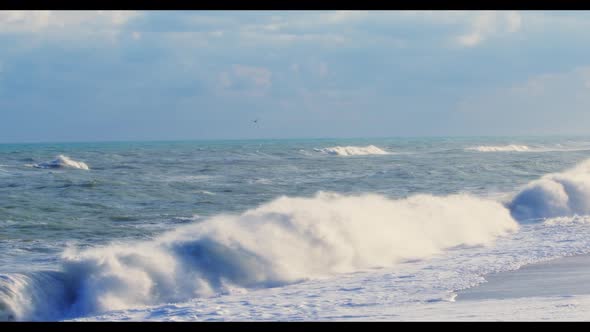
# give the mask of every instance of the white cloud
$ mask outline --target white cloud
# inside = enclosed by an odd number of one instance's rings
[[[102,16],[102,18],[106,19],[107,22],[109,22],[114,25],[121,25],[125,24],[131,19],[137,16],[139,12],[133,11],[104,11],[100,10],[102,11],[98,11],[98,15]]]
[[[516,32],[520,29],[522,21],[522,18],[520,14],[516,12],[509,12],[506,17],[507,23],[507,28],[508,32]]]
[[[103,29],[110,30],[117,29],[140,14],[135,11],[0,11],[0,33],[25,33],[58,32],[77,33],[81,31],[95,31]]]
[[[369,11],[356,11],[344,10],[341,10],[333,12],[322,14],[319,21],[321,22],[335,24],[349,23],[351,22],[358,21],[366,19],[369,15]]]
[[[63,38],[92,38],[95,34],[115,39],[126,24],[140,16],[147,18],[140,23],[147,31],[137,27],[127,33],[135,40],[142,38],[151,29],[150,20],[154,18],[155,26],[164,22],[174,22],[159,32],[158,38],[176,40],[187,45],[191,43],[190,38],[197,37],[198,47],[215,45],[214,40],[228,40],[232,43],[238,42],[240,47],[258,47],[262,45],[287,46],[303,43],[329,47],[363,47],[368,44],[396,47],[410,47],[419,43],[448,42],[465,47],[474,47],[494,38],[503,37],[523,31],[525,21],[528,32],[549,26],[556,29],[590,29],[590,20],[583,17],[540,12],[492,11],[323,11],[282,12],[245,14],[237,13],[210,14],[206,12],[176,14],[129,11],[0,11],[0,33],[35,33],[39,35],[51,34]],[[408,35],[403,27],[418,28],[416,34]],[[156,17],[165,15],[180,15],[171,19],[160,20]]]
[[[482,37],[481,33],[477,32],[471,32],[471,33],[464,35],[458,37],[458,41],[461,45],[468,46],[474,46],[478,44],[482,41]]]
[[[284,44],[286,45],[298,42],[318,43],[324,45],[339,45],[347,41],[342,35],[335,33],[317,33],[311,32],[291,33],[269,30],[263,26],[253,26],[249,25],[240,29],[239,34],[242,43],[249,46],[273,44]]]
[[[461,45],[469,47],[475,46],[492,36],[509,33],[514,33],[520,30],[522,22],[522,16],[517,12],[507,12],[485,11],[477,14],[471,18],[470,31],[457,37],[457,41]]]
[[[384,36],[395,37],[400,31],[401,25],[429,27],[427,31],[442,25],[451,29],[442,29],[434,36],[444,42],[450,37],[461,46],[475,46],[494,36],[499,36],[515,33],[521,30],[523,18],[519,12],[511,11],[483,11],[478,12],[462,11],[332,11],[329,12],[304,12],[279,16],[268,16],[268,20],[263,16],[256,22],[251,21],[233,25],[239,32],[241,40],[247,44],[285,44],[299,42],[311,42],[323,45],[330,45],[341,46],[345,44],[353,46],[370,42],[378,44]],[[405,37],[407,40],[392,39],[398,44],[406,45],[408,41],[416,42],[420,40],[420,36],[413,36],[413,38]],[[458,35],[456,29],[465,31]],[[362,29],[355,23],[363,23]],[[387,30],[387,26],[391,26],[391,30]],[[374,31],[371,26],[377,27]]]
[[[441,25],[465,29],[463,35],[452,35],[460,45],[467,46],[479,45],[491,36],[503,33],[513,33],[521,30],[522,16],[517,12],[420,11],[332,11],[324,12],[305,11],[301,12],[284,12],[270,14],[242,15],[238,13],[217,14],[213,15],[203,12],[183,14],[177,18],[159,34],[159,38],[179,39],[181,43],[191,43],[186,38],[198,37],[197,43],[201,46],[212,46],[212,40],[232,39],[237,38],[240,47],[267,45],[286,46],[302,43],[307,43],[330,47],[361,47],[367,43],[397,47],[418,43],[422,40],[419,36],[407,37],[402,32],[403,39],[399,39],[400,26],[427,26],[431,28]],[[148,31],[136,28],[128,33],[135,40],[141,39],[152,28],[149,23],[152,17],[158,22],[157,16],[170,15],[166,13],[159,13],[128,11],[2,11],[0,15],[0,33],[32,33],[56,36],[60,38],[91,38],[95,35],[106,36],[114,40],[127,23],[142,15],[147,19],[141,23]],[[457,33],[442,28],[440,34],[428,37],[447,41],[450,33]],[[355,23],[363,23],[363,29]],[[373,24],[378,29],[371,30]],[[393,30],[386,29],[389,24]]]
[[[10,10],[6,11],[0,11],[0,33],[13,32],[19,31],[34,32],[49,25],[51,13],[50,11],[27,11]]]

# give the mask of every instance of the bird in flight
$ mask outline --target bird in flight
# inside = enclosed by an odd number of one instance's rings
[[[253,120],[254,123],[257,124],[258,124],[258,119]]]

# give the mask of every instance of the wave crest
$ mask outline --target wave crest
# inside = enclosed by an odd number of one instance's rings
[[[32,165],[33,167],[46,169],[55,168],[73,168],[77,169],[90,170],[87,164],[83,162],[70,159],[68,156],[63,155],[59,155],[53,160],[48,162],[44,162],[37,164]]]
[[[368,155],[383,155],[390,154],[389,152],[385,151],[380,148],[373,145],[363,147],[355,146],[340,146],[330,147],[318,149],[314,149],[314,151],[320,152],[333,155],[345,156]]]
[[[201,296],[207,296],[233,289],[271,287],[338,273],[351,272],[374,267],[387,267],[403,261],[427,258],[448,248],[463,245],[490,245],[496,237],[517,230],[519,225],[512,219],[508,210],[499,203],[466,195],[439,196],[419,195],[400,200],[394,200],[378,195],[345,196],[332,193],[319,193],[311,198],[282,197],[239,215],[220,215],[195,224],[182,226],[151,241],[120,244],[84,250],[69,249],[63,254],[62,280],[69,280],[57,287],[55,277],[49,282],[36,278],[29,281],[16,292],[26,294],[49,288],[56,289],[66,288],[59,294],[70,294],[67,300],[37,301],[30,297],[18,297],[0,293],[18,320],[56,315],[51,308],[58,307],[62,314],[80,315],[168,302],[178,302]]]
[[[466,149],[468,150],[472,150],[480,152],[527,152],[531,151],[529,147],[525,145],[518,145],[510,144],[512,145],[496,146],[482,146],[470,147]]]
[[[573,168],[564,172],[547,174],[539,179],[531,182],[512,199],[508,206],[513,216],[518,220],[530,220],[569,216],[580,215],[590,215],[590,160],[586,160]]]

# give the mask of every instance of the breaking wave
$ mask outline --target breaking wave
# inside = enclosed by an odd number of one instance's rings
[[[482,152],[528,152],[532,150],[527,146],[525,145],[506,145],[504,146],[479,146],[466,148],[466,150],[470,150]]]
[[[226,292],[232,289],[270,287],[375,267],[387,267],[403,261],[426,258],[455,246],[490,245],[496,237],[518,230],[518,224],[512,219],[508,210],[500,203],[467,195],[435,196],[421,194],[397,201],[373,194],[350,196],[321,192],[310,198],[282,197],[239,215],[219,215],[198,223],[182,226],[151,241],[117,244],[85,250],[69,249],[63,253],[61,271],[0,276],[0,320],[53,320],[112,310],[179,301]]]
[[[557,173],[550,173],[530,183],[517,194],[507,205],[515,219],[524,221],[560,217],[564,217],[580,215],[590,215],[590,160],[586,160],[571,169]]]
[[[363,147],[353,146],[340,146],[330,147],[318,149],[314,149],[314,151],[334,155],[345,156],[368,155],[385,155],[390,153],[379,148],[373,145]]]
[[[90,170],[87,164],[83,162],[73,160],[68,157],[64,155],[58,155],[54,160],[47,162],[43,162],[38,164],[34,164],[31,166],[38,168],[48,169],[53,168],[73,168],[77,169]]]
[[[543,220],[545,224],[587,223],[590,215],[590,159],[564,172],[548,174],[531,182],[505,203],[463,194],[445,196],[417,195],[404,199],[391,199],[377,194],[347,195],[321,192],[312,197],[281,197],[238,215],[222,214],[177,228],[149,241],[113,244],[99,248],[66,250],[62,257],[60,271],[0,275],[0,320],[54,320],[114,310],[189,300],[242,289],[273,287],[342,273],[353,272],[376,267],[387,267],[410,260],[425,259],[457,246],[491,245],[497,237],[519,230],[519,222]]]

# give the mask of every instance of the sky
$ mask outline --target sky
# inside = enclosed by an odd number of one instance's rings
[[[438,136],[587,135],[590,113],[590,11],[167,11],[0,11],[0,142],[40,142],[154,140],[358,137]]]

